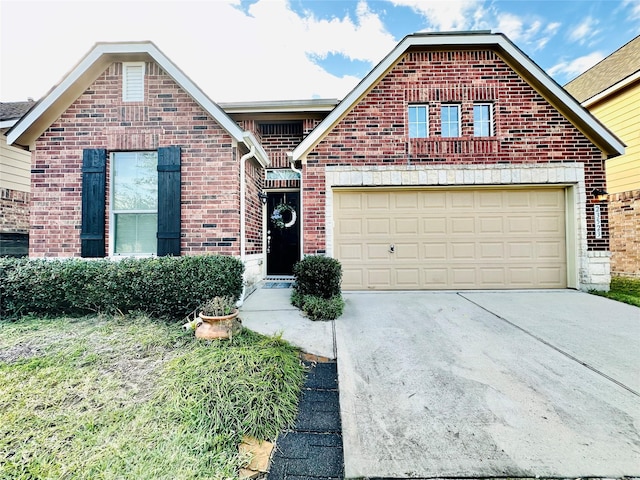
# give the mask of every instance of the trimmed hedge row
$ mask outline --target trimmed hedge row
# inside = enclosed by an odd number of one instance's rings
[[[36,315],[80,315],[96,312],[111,313],[141,311],[153,316],[177,320],[182,319],[205,301],[216,296],[230,296],[236,299],[241,295],[243,266],[240,260],[234,257],[217,255],[166,257],[135,259],[126,258],[119,261],[72,259],[57,260],[0,258],[0,315],[2,319],[10,319],[29,314]]]

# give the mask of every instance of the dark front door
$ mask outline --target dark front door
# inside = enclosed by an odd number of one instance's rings
[[[293,266],[300,258],[300,213],[299,203],[300,197],[299,192],[274,192],[268,193],[267,204],[267,275],[293,275]]]

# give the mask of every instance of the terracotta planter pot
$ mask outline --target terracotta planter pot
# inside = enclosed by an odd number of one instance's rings
[[[239,311],[235,310],[232,314],[224,316],[207,316],[200,313],[199,318],[203,321],[196,329],[195,334],[197,338],[206,339],[221,339],[230,338],[240,332],[242,328],[241,320],[238,317]]]

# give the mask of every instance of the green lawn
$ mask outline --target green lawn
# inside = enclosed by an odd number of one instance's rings
[[[98,317],[77,319],[23,319],[14,323],[0,322],[0,479],[233,479],[244,459],[238,457],[237,445],[244,434],[273,440],[279,431],[294,421],[304,371],[295,350],[280,339],[263,337],[246,330],[231,341],[202,342],[194,339],[193,333],[144,317]]]
[[[625,303],[640,307],[640,279],[620,277],[612,277],[610,288],[610,292],[592,292],[592,293],[610,298]]]

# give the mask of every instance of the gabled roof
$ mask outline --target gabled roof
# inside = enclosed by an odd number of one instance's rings
[[[570,92],[580,103],[591,103],[635,81],[640,79],[640,36],[638,36],[565,85],[565,89]]]
[[[7,134],[9,144],[15,143],[25,146],[32,144],[98,77],[112,62],[151,61],[156,63],[239,143],[243,143],[250,149],[252,145],[256,147],[256,158],[264,165],[268,164],[267,154],[252,134],[244,131],[186,75],[151,42],[130,42],[126,43],[97,43],[84,58],[23,117]]]
[[[32,99],[27,101],[15,102],[0,102],[0,128],[5,128],[12,127],[30,108],[34,106],[35,103]]]
[[[594,117],[503,34],[493,34],[487,31],[473,32],[437,33],[414,34],[405,37],[340,103],[293,151],[292,161],[300,160],[308,154],[402,58],[410,48],[437,49],[445,49],[486,48],[494,50],[506,63],[518,73],[537,91],[593,142],[606,156],[616,156],[624,153],[624,144]]]

